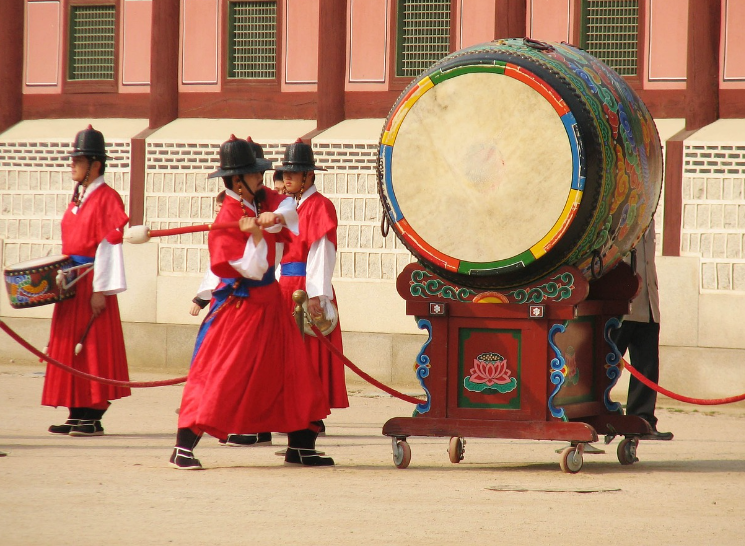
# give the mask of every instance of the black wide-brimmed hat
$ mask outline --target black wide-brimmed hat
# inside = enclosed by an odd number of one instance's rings
[[[261,144],[254,142],[251,136],[248,136],[246,139],[252,150],[253,150],[254,154],[257,159],[266,157],[264,155],[263,147]]]
[[[221,145],[219,154],[220,158],[220,166],[218,170],[208,175],[208,178],[223,177],[253,173],[260,173],[272,168],[271,162],[261,157],[257,157],[251,145],[247,140],[239,139],[232,134],[230,139]]]
[[[327,169],[315,165],[313,150],[311,146],[304,143],[298,138],[296,142],[289,145],[285,150],[282,165],[274,168],[279,172],[304,172],[317,170],[326,171]]]
[[[70,154],[70,157],[84,156],[89,157],[93,157],[101,159],[112,159],[106,153],[106,149],[104,136],[100,131],[96,130],[89,124],[87,128],[77,133],[73,145],[73,150]]]

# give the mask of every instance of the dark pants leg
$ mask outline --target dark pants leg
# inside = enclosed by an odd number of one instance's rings
[[[192,429],[188,428],[178,428],[177,431],[176,443],[176,447],[186,449],[192,451],[196,446],[201,438],[201,434],[195,433]]]
[[[659,324],[654,322],[645,323],[632,321],[624,321],[613,337],[618,348],[622,355],[628,350],[631,365],[644,376],[655,383],[659,382]],[[657,394],[654,390],[647,387],[633,377],[630,377],[627,407],[627,414],[642,417],[654,428],[656,428],[657,419],[654,414]]]

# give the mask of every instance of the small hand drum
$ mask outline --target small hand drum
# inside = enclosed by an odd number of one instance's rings
[[[73,266],[72,260],[67,255],[54,255],[33,259],[10,266],[4,269],[5,281],[11,307],[18,309],[33,307],[54,303],[73,297],[75,293],[75,288],[59,280],[58,273]]]
[[[317,337],[310,326],[311,319],[313,323],[321,332],[325,336],[329,335],[334,330],[338,324],[338,311],[334,302],[330,302],[329,309],[324,308],[325,313],[321,318],[313,319],[308,312],[307,303],[307,298],[303,303],[303,308],[305,320],[304,327],[305,334]]]

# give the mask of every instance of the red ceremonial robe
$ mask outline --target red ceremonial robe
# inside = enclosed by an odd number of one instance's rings
[[[104,378],[127,381],[129,377],[122,329],[116,294],[106,296],[106,309],[93,321],[80,354],[74,355],[75,345],[79,343],[92,315],[90,303],[94,275],[92,271],[75,284],[76,292],[74,297],[55,304],[51,325],[50,340],[47,353],[50,357],[78,370]],[[121,197],[115,190],[103,183],[87,197],[75,214],[75,203],[71,202],[61,220],[62,254],[94,258],[99,244],[116,230],[122,228],[128,220]],[[108,385],[77,377],[53,365],[47,365],[41,405],[72,407],[91,407],[131,395],[130,389]]]
[[[316,191],[301,202],[298,208],[299,226],[299,235],[290,234],[292,241],[286,246],[281,264],[296,262],[307,264],[309,251],[313,243],[325,236],[336,248],[337,239],[336,234],[338,222],[335,207],[330,200]],[[305,344],[308,355],[321,380],[326,395],[332,408],[345,408],[349,406],[345,380],[345,367],[342,361],[336,356],[314,336],[305,335]],[[299,289],[306,290],[306,276],[289,276],[281,275],[280,286],[285,304],[290,314],[296,305],[292,298],[293,292]],[[326,338],[341,351],[343,350],[341,328],[340,323]],[[332,302],[336,303],[332,287]]]
[[[321,420],[329,414],[329,407],[316,374],[305,357],[302,339],[293,319],[282,304],[280,291],[273,270],[276,242],[281,236],[264,231],[269,268],[262,281],[263,285],[242,277],[229,263],[243,256],[249,235],[236,229],[211,231],[208,236],[211,270],[223,280],[213,295],[213,304],[201,327],[192,364],[182,396],[178,426],[204,432],[222,439],[233,433],[255,433],[259,431],[290,432],[307,428],[311,421]],[[237,221],[244,215],[240,202],[228,195],[215,222]],[[268,195],[264,210],[273,210],[283,198],[267,188]],[[234,290],[235,280],[242,281],[243,285]],[[253,216],[253,211],[247,208],[248,215]]]

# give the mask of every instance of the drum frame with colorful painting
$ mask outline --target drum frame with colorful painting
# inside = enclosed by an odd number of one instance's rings
[[[89,272],[92,265],[75,266],[72,259],[66,255],[54,255],[29,260],[4,268],[4,275],[10,306],[16,309],[22,309],[50,304],[70,298],[75,295],[75,284],[85,273],[78,275],[78,271],[83,267]]]
[[[378,170],[379,192],[386,216],[397,236],[420,262],[434,272],[461,285],[483,288],[507,288],[527,284],[565,264],[577,266],[588,279],[597,278],[616,264],[634,247],[651,221],[661,192],[662,152],[655,125],[646,107],[621,77],[597,59],[569,45],[510,39],[477,45],[448,56],[425,72],[403,92],[386,120],[380,142]],[[463,157],[447,157],[467,139],[475,139],[474,150],[489,149],[475,154],[477,160],[500,154],[504,168],[489,179],[493,187],[505,180],[511,200],[492,198],[473,180],[481,166]],[[493,134],[481,135],[473,129],[489,116],[511,128],[527,127],[519,147],[499,133],[504,127],[493,127]],[[470,202],[481,199],[509,229],[490,231],[481,228],[492,223],[488,210],[464,206],[459,194],[474,191]],[[567,154],[556,169],[520,165],[521,177],[497,179],[518,161],[549,165],[560,154]],[[511,103],[495,104],[490,92],[502,93],[518,90],[517,121],[509,118]],[[438,214],[417,211],[439,192],[443,192],[450,207]],[[533,117],[536,106],[545,109],[548,104],[555,119]],[[459,93],[458,86],[470,89],[483,83],[487,88],[482,94]],[[540,220],[536,229],[522,241],[532,215]],[[544,127],[530,127],[533,119],[548,120]],[[552,195],[547,214],[541,212],[548,193]],[[445,166],[440,172],[426,172],[432,165]],[[527,210],[521,215],[513,211],[520,203]],[[440,236],[438,223],[447,225],[447,232]],[[510,244],[500,247],[498,241],[510,237]],[[539,162],[542,152],[550,156],[548,162]],[[501,118],[494,112],[500,109],[507,111]],[[519,111],[520,100],[529,105]],[[553,135],[547,143],[543,131]],[[427,141],[425,146],[416,143],[417,138]],[[440,136],[442,141],[433,142],[433,135]],[[451,136],[457,123],[460,132]]]

